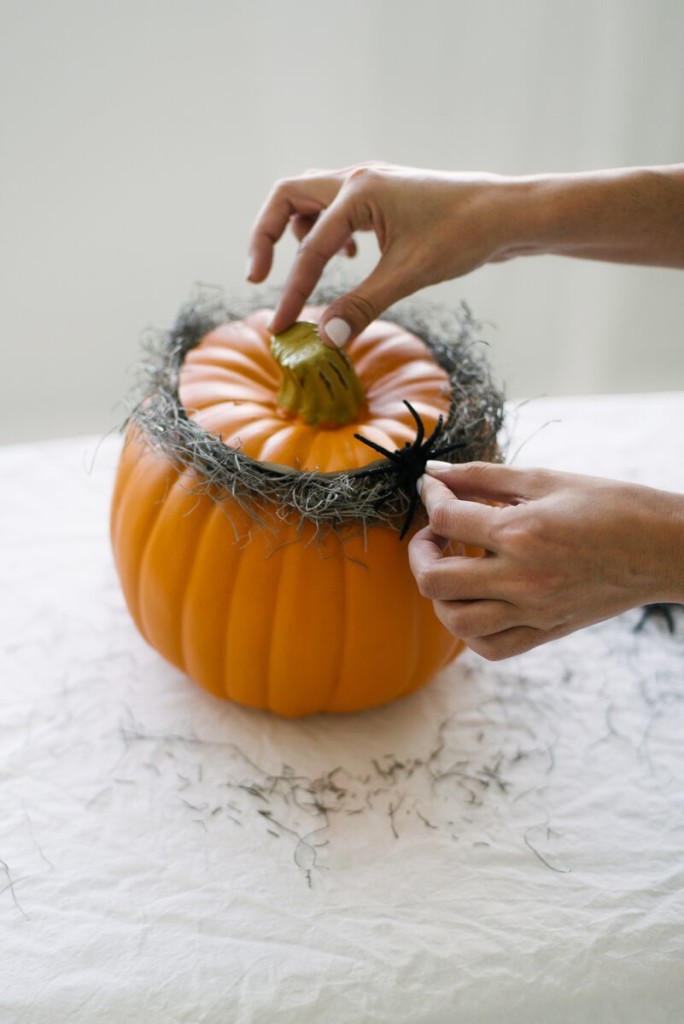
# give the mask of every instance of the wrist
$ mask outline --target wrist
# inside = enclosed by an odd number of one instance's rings
[[[538,254],[590,257],[616,253],[625,234],[626,220],[625,195],[628,187],[636,191],[639,170],[539,175],[520,179],[518,199],[526,208],[525,228],[528,251]]]
[[[581,249],[592,240],[592,224],[595,231],[597,198],[586,176],[551,174],[503,178],[500,184],[499,221],[503,230],[496,259],[503,260],[524,255],[572,254],[573,248]]]
[[[491,262],[502,262],[519,256],[548,254],[557,229],[554,225],[561,215],[562,191],[554,186],[550,176],[522,177],[500,177],[492,184],[489,201],[493,212],[492,247]]]

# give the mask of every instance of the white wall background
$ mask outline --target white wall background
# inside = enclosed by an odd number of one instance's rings
[[[0,442],[106,431],[119,423],[141,332],[149,323],[168,323],[197,280],[242,290],[249,228],[274,179],[313,167],[339,166],[370,158],[429,167],[521,173],[684,161],[684,2],[673,0],[349,0],[259,0],[0,0],[2,370],[0,374]],[[464,297],[479,317],[497,326],[486,329],[495,370],[511,395],[684,389],[684,274],[544,258],[491,267],[433,290],[432,297],[454,304]],[[273,279],[282,281],[294,250],[282,244]],[[357,272],[370,265],[374,248],[364,245]]]

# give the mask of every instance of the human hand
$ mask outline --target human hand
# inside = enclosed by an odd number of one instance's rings
[[[270,326],[276,334],[294,322],[330,259],[339,251],[355,254],[354,231],[374,231],[382,254],[376,268],[357,287],[331,304],[321,320],[322,337],[331,344],[344,345],[393,303],[426,286],[463,275],[488,262],[498,262],[517,256],[543,253],[638,264],[684,268],[684,165],[517,177],[428,171],[370,162],[338,171],[315,171],[277,183],[263,207],[251,233],[248,279],[258,284],[269,275],[275,245],[290,224],[301,245]]]
[[[319,324],[324,340],[341,347],[358,334],[390,305],[423,287],[465,274],[488,261],[506,258],[502,228],[510,232],[512,216],[504,213],[507,180],[497,175],[445,173],[373,163],[337,171],[313,172],[278,183],[263,206],[251,234],[248,279],[255,283],[265,280],[272,266],[274,247],[289,224],[301,244],[270,326],[275,334],[287,328],[296,319],[330,259],[339,251],[355,254],[354,231],[374,231],[382,255],[375,269],[354,289],[330,304]]]
[[[429,526],[417,533],[409,544],[409,562],[421,593],[432,600],[439,620],[478,654],[492,660],[509,657],[641,604],[659,601],[681,601],[684,597],[684,495],[594,477],[481,463],[454,466],[433,462],[421,480],[421,496],[429,517]],[[486,552],[480,559],[451,553],[461,544],[479,546]]]

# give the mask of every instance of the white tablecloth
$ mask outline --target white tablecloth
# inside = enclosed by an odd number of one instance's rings
[[[0,936],[0,1020],[9,1024],[157,1024],[412,1022],[658,1024],[684,1021],[684,615],[674,636],[656,619],[636,633],[637,610],[512,660],[491,665],[468,652],[424,691],[382,710],[356,715],[286,721],[217,701],[181,676],[139,638],[123,604],[108,548],[108,504],[119,439],[76,438],[0,449],[0,630]],[[514,461],[609,475],[684,491],[684,394],[537,400],[509,411]]]

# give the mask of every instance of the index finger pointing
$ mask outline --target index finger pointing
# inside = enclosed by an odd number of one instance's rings
[[[314,219],[332,202],[340,185],[327,175],[321,175],[283,181],[277,184],[260,210],[250,235],[249,246],[249,279],[255,283],[262,281],[267,277],[272,265],[274,246],[281,238],[292,218],[300,215]]]
[[[341,192],[336,199],[319,217],[300,247],[282,291],[270,329],[275,333],[289,326],[298,314],[319,280],[327,263],[352,238],[353,228],[349,221],[348,211]]]
[[[428,514],[430,527],[434,534],[460,543],[492,550],[492,529],[497,510],[490,506],[457,498],[445,484],[425,473],[420,480],[420,496]]]

